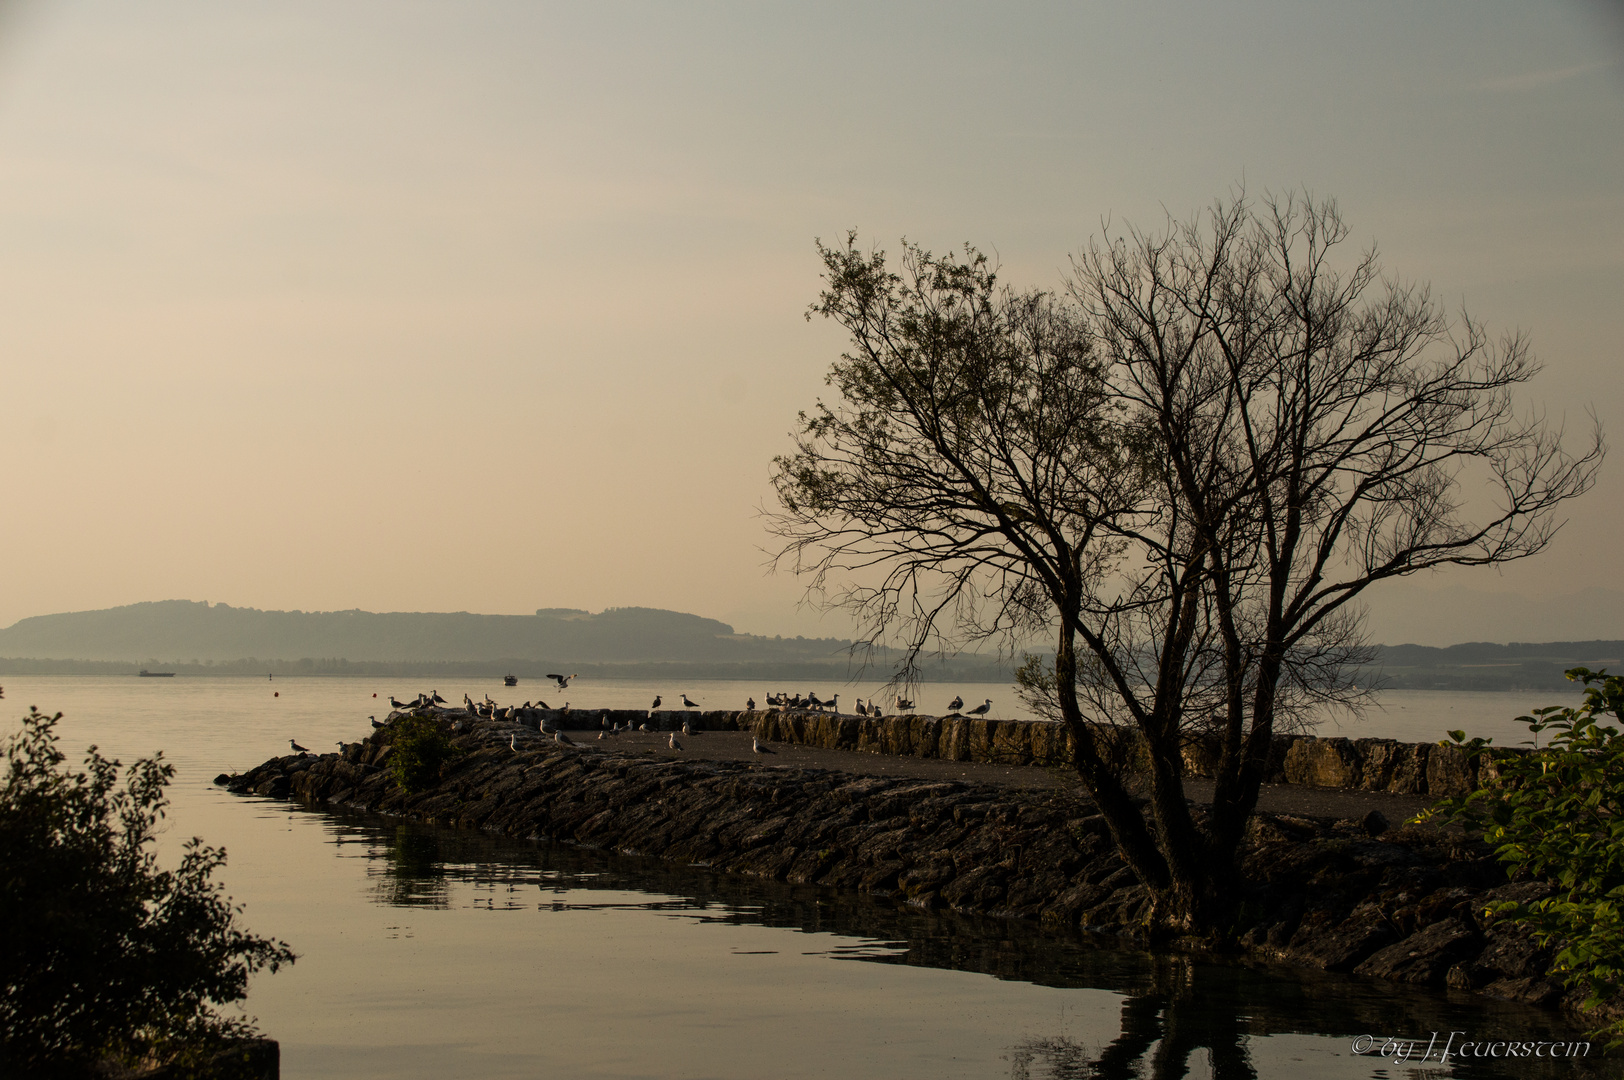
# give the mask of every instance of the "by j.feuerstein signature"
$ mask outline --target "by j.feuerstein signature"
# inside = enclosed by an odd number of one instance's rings
[[[1351,1049],[1355,1055],[1373,1055],[1399,1064],[1432,1060],[1444,1065],[1452,1059],[1574,1058],[1588,1056],[1592,1047],[1589,1041],[1522,1040],[1498,1038],[1482,1039],[1461,1031],[1451,1031],[1446,1033],[1430,1032],[1430,1038],[1381,1038],[1370,1035],[1360,1035],[1352,1040]]]

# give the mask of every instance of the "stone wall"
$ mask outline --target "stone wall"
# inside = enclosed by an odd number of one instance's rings
[[[673,730],[686,721],[698,728],[714,730],[748,730],[763,739],[823,748],[971,762],[1066,767],[1072,762],[1072,738],[1059,723],[905,715],[876,718],[821,712],[770,709],[763,711],[649,712],[641,710],[576,711],[563,719],[556,711],[527,719],[530,727],[538,727],[542,716],[570,727],[595,726],[605,718],[610,723],[647,723],[659,730]],[[1478,766],[1454,746],[1371,738],[1356,739],[1282,735],[1275,738],[1267,782],[1428,796],[1463,795],[1479,786]],[[1219,759],[1216,739],[1192,739],[1183,752],[1189,775],[1211,777]],[[1132,741],[1120,751],[1129,766],[1143,753]]]

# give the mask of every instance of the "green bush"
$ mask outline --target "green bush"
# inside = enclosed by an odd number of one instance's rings
[[[410,714],[397,720],[391,725],[392,749],[389,760],[393,775],[399,785],[408,792],[415,793],[435,785],[442,765],[461,752],[452,742],[447,726],[443,722],[428,716]]]
[[[53,729],[60,718],[31,711],[5,745],[7,769],[0,795],[0,989],[0,1075],[26,1077],[82,1075],[95,1065],[171,1062],[181,1069],[230,1040],[255,1035],[251,1021],[220,1016],[212,1007],[243,1000],[251,973],[294,962],[286,943],[249,935],[235,922],[241,911],[211,877],[226,855],[194,838],[186,844],[177,869],[160,869],[153,847],[174,769],[159,756],[134,762],[120,782],[120,764],[88,749],[82,772],[68,767]]]
[[[1547,707],[1521,718],[1534,734],[1534,748],[1522,753],[1494,747],[1485,739],[1466,740],[1462,731],[1448,733],[1470,758],[1492,764],[1500,779],[1466,796],[1442,800],[1433,811],[1470,828],[1479,829],[1514,876],[1547,879],[1559,890],[1547,899],[1527,903],[1501,902],[1489,911],[1527,926],[1539,942],[1559,944],[1552,970],[1588,992],[1585,1007],[1594,1008],[1615,998],[1624,982],[1624,765],[1624,735],[1599,721],[1613,718],[1624,722],[1624,678],[1577,667],[1567,672],[1568,679],[1585,683],[1585,700],[1579,708]],[[1613,1046],[1624,1044],[1624,1020],[1618,1020],[1594,1034],[1613,1037]]]

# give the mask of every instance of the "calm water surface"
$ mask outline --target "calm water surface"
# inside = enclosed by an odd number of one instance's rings
[[[364,733],[379,701],[420,688],[368,678],[5,678],[5,707],[65,712],[59,731],[70,752],[93,742],[124,760],[161,749],[178,767],[166,843],[197,834],[230,852],[223,878],[253,931],[286,939],[301,955],[294,967],[255,979],[248,1009],[282,1045],[285,1077],[1020,1077],[1151,1076],[1234,1077],[1575,1076],[1569,1063],[1529,1069],[1401,1065],[1351,1053],[1355,1035],[1414,1037],[1460,1029],[1484,1037],[1533,1039],[1549,1032],[1549,1016],[1459,995],[1417,993],[1353,979],[1215,965],[1115,949],[1006,922],[923,914],[827,890],[744,882],[653,861],[411,826],[369,816],[301,810],[287,803],[230,796],[209,784],[215,773],[245,769],[286,750],[289,737],[317,750]],[[1511,715],[1546,702],[1509,695],[1434,694],[1416,712]],[[653,684],[574,684],[569,697],[577,708],[648,704]],[[692,683],[686,691],[712,708],[764,692],[756,684]],[[545,690],[441,682],[440,693],[521,701]],[[1013,700],[1007,687],[943,687],[940,696]]]

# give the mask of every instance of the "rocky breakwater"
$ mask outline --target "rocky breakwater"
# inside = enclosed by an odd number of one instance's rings
[[[1104,822],[1081,791],[891,777],[861,777],[830,770],[711,760],[681,760],[617,750],[614,738],[574,747],[514,723],[474,721],[453,737],[458,755],[442,767],[436,784],[415,794],[400,789],[387,765],[393,748],[387,726],[336,754],[283,756],[218,781],[234,792],[355,808],[430,823],[709,866],[720,871],[860,891],[908,904],[1140,936],[1150,900],[1115,851]],[[1359,823],[1259,814],[1244,855],[1240,947],[1261,959],[1435,987],[1446,986],[1543,1006],[1564,1002],[1563,990],[1546,974],[1551,956],[1517,928],[1487,919],[1483,907],[1495,899],[1541,896],[1548,885],[1509,881],[1486,849],[1458,832],[1423,826],[1386,828],[1378,813]]]

